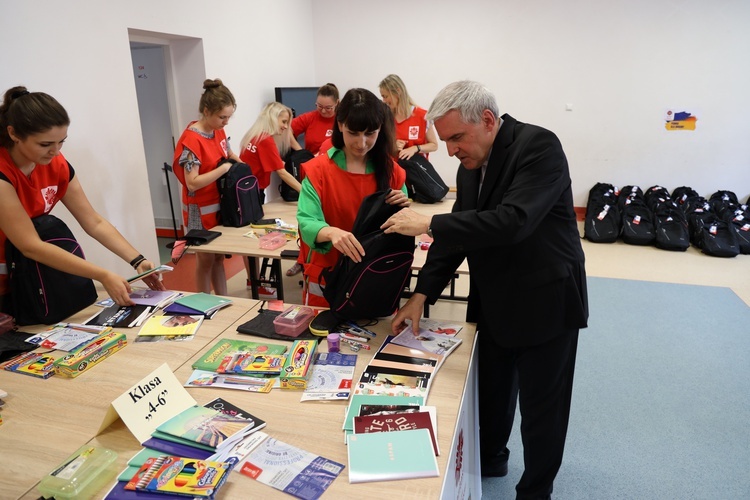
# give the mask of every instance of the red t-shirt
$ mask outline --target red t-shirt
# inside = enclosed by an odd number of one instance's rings
[[[325,118],[316,110],[303,114],[293,119],[291,125],[294,137],[296,137],[303,133],[305,134],[304,141],[306,149],[315,155],[319,153],[320,147],[326,138],[331,137],[335,119],[335,115],[330,118]]]
[[[250,141],[240,155],[240,159],[251,167],[252,172],[258,180],[260,190],[266,189],[270,183],[271,173],[284,168],[284,163],[279,152],[273,136],[267,135],[266,137],[257,142],[254,140]]]
[[[415,106],[411,116],[403,121],[395,123],[396,133],[396,139],[406,141],[404,148],[410,147],[416,145],[421,145],[426,143],[427,120],[425,118],[427,112],[425,109]]]
[[[55,156],[49,165],[36,165],[30,176],[25,176],[15,164],[6,148],[0,148],[0,182],[8,181],[14,188],[22,205],[30,218],[49,213],[56,204],[65,196],[68,186],[74,175],[74,171],[62,155]],[[6,260],[5,251],[6,235],[0,230],[0,268],[5,269]],[[0,294],[7,294],[7,269],[4,273],[0,273]]]

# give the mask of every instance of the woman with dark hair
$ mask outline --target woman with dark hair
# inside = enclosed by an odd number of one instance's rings
[[[339,102],[339,90],[333,83],[327,83],[318,89],[315,105],[317,109],[293,118],[291,125],[294,140],[292,144],[292,149],[302,149],[296,140],[297,136],[304,134],[305,148],[314,155],[319,155],[321,145],[332,135],[337,106]]]
[[[297,216],[301,237],[310,248],[304,273],[303,303],[314,306],[328,307],[321,286],[321,270],[334,266],[341,252],[359,263],[364,253],[361,244],[351,232],[360,204],[365,197],[378,191],[391,190],[386,202],[404,207],[409,205],[405,185],[405,172],[394,162],[395,148],[392,116],[389,109],[371,92],[365,89],[351,89],[345,95],[338,107],[332,135],[332,148],[305,164],[306,177],[303,181],[299,199]]]
[[[240,158],[231,150],[224,128],[228,123],[236,108],[236,103],[232,94],[220,79],[206,79],[203,84],[204,91],[199,102],[200,119],[190,123],[182,134],[176,146],[173,162],[173,169],[182,186],[183,222],[187,229],[209,229],[219,224],[220,196],[216,181],[227,173],[232,164],[226,159],[233,159],[239,162]],[[212,287],[217,295],[226,295],[227,291],[226,277],[223,263],[225,255],[198,253],[196,271],[197,288],[202,292],[210,293]]]
[[[119,305],[134,305],[129,296],[131,289],[125,278],[40,239],[31,219],[51,212],[59,200],[63,203],[87,234],[134,267],[138,274],[154,267],[153,263],[145,259],[117,230],[92,207],[72,167],[60,152],[67,137],[70,122],[67,112],[59,102],[49,95],[41,92],[29,92],[23,85],[6,90],[0,109],[0,309],[8,306],[9,283],[5,252],[7,238],[26,257],[56,269],[75,275],[99,281],[113,300]],[[143,279],[153,289],[164,290],[157,274]]]

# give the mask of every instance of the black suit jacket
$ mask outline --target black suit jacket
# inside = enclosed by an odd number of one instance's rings
[[[571,329],[583,328],[587,325],[588,311],[584,258],[574,211],[570,177],[566,158],[558,138],[551,132],[540,127],[519,122],[506,113],[493,145],[480,194],[481,169],[469,170],[460,165],[457,175],[457,198],[451,214],[434,215],[431,227],[435,238],[414,291],[428,295],[428,302],[434,303],[463,259],[467,257],[470,270],[470,288],[466,321],[477,322],[481,332],[489,332],[500,346],[536,345]]]

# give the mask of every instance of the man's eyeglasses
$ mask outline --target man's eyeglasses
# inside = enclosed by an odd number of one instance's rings
[[[323,106],[317,103],[316,104],[317,109],[325,111],[331,111],[336,107],[334,106]]]

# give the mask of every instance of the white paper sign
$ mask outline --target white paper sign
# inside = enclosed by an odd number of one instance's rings
[[[141,443],[150,438],[152,433],[160,424],[189,407],[197,404],[178,380],[166,362],[113,401],[100,431],[107,427],[119,416],[137,439]]]

